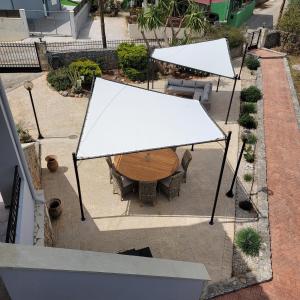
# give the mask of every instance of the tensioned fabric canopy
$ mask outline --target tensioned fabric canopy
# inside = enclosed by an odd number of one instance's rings
[[[194,69],[203,71],[217,75],[230,78],[235,78],[235,73],[231,61],[230,55],[226,38],[221,39],[185,45],[176,46],[167,48],[158,48],[154,50],[151,56],[153,59]]]
[[[84,159],[108,156],[125,153],[136,152],[154,149],[165,148],[173,146],[188,145],[223,140],[227,137],[224,133],[214,122],[208,115],[198,100],[192,100],[143,89],[107,80],[100,78],[96,78],[87,111],[86,116],[76,154],[77,159]]]

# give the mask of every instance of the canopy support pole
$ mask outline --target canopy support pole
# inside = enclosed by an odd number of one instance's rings
[[[225,149],[223,157],[223,159],[219,176],[218,183],[215,196],[213,208],[211,216],[211,219],[209,223],[211,225],[215,224],[214,223],[214,218],[217,202],[218,200],[219,192],[222,180],[225,164],[226,160],[231,137],[232,132],[230,131],[229,130],[228,135],[226,141]]]
[[[248,48],[248,43],[246,43],[244,52],[242,60],[241,67],[239,73],[238,78],[240,81],[240,78],[242,70],[244,63]]]
[[[76,180],[78,192],[79,201],[81,214],[81,220],[84,221],[85,221],[85,218],[83,208],[82,199],[80,183],[78,171],[77,161],[76,154],[73,152],[72,154],[74,167],[76,178]]]
[[[150,58],[148,55],[147,64],[147,90],[151,89],[150,88]]]
[[[225,122],[225,124],[227,124],[229,115],[230,113],[232,102],[235,90],[236,84],[238,78],[237,75],[236,75],[234,79],[234,83],[232,92],[229,105],[227,114]]]
[[[152,85],[152,89],[154,89],[154,62],[155,61],[151,60],[151,75]]]
[[[235,183],[239,168],[242,157],[245,147],[246,143],[246,139],[245,139],[242,145],[242,146],[237,163],[235,171],[231,185],[230,189],[229,190],[226,194],[227,197],[232,198],[234,195],[233,191],[234,183]]]
[[[220,80],[220,76],[218,76],[218,80],[217,85],[216,92],[218,92]]]

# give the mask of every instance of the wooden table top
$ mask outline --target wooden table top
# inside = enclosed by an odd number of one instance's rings
[[[129,154],[118,155],[114,157],[114,164],[117,171],[121,174],[127,177],[132,180],[137,181],[157,181],[168,177],[172,175],[177,169],[179,164],[179,160],[177,154],[171,149],[162,149],[160,150],[148,151]]]

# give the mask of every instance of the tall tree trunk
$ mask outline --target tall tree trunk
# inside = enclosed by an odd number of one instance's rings
[[[161,42],[160,41],[157,35],[156,30],[153,30],[155,38],[157,42],[159,47],[162,48]]]
[[[148,41],[145,35],[145,34],[144,30],[141,30],[141,33],[147,47],[150,52],[150,46]]]
[[[98,0],[98,4],[100,16],[101,32],[102,38],[103,48],[107,48],[107,44],[106,37],[105,29],[104,14],[104,0]]]

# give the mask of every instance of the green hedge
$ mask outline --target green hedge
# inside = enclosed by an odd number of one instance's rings
[[[250,129],[256,129],[257,127],[257,122],[254,117],[248,114],[244,114],[240,116],[239,120],[239,124],[245,128]]]
[[[146,47],[143,45],[138,45],[126,43],[123,43],[118,46],[117,50],[117,54],[120,68],[122,69],[126,77],[127,77],[131,80],[138,81],[136,80],[143,81],[146,79],[147,66],[148,60],[148,53]]]

